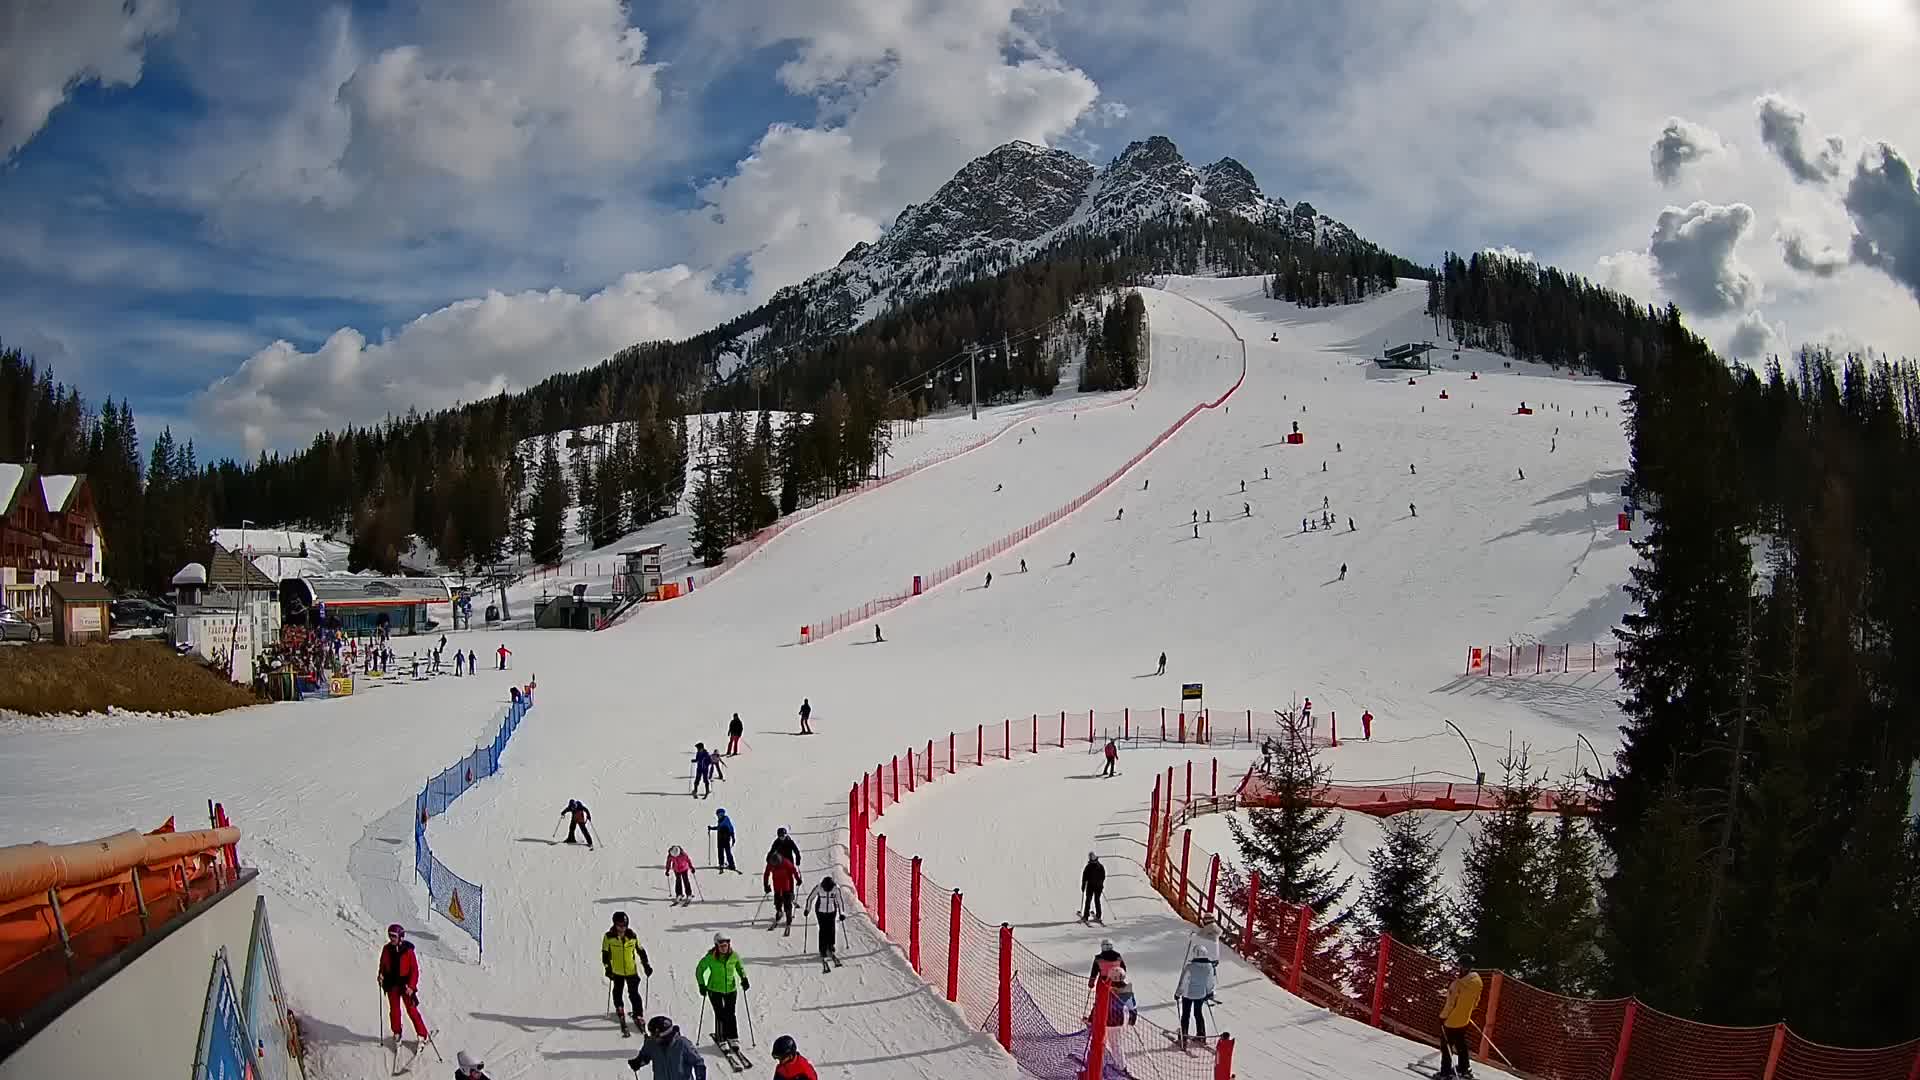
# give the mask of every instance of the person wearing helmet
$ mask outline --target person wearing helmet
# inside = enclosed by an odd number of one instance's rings
[[[665,870],[667,875],[673,877],[673,903],[682,906],[691,905],[693,897],[692,878],[695,871],[692,860],[679,845],[673,845],[668,849]]]
[[[388,943],[382,948],[376,981],[388,1000],[390,1026],[396,1050],[402,1033],[400,1013],[403,1002],[416,1035],[414,1053],[419,1051],[419,1041],[429,1038],[428,1028],[418,1008],[418,986],[420,971],[412,943],[406,940],[404,928],[396,922],[388,927]]]
[[[677,1026],[665,1015],[656,1015],[647,1022],[645,1039],[636,1055],[627,1062],[636,1075],[642,1065],[651,1065],[652,1080],[707,1080],[707,1070],[703,1058],[692,1042],[683,1036]]]
[[[776,837],[770,848],[770,853],[777,853],[788,859],[797,867],[801,865],[802,861],[800,849],[785,827],[779,827],[776,833]]]
[[[636,1021],[644,1010],[640,994],[640,974],[643,970],[649,978],[652,972],[648,956],[630,926],[625,912],[618,911],[613,914],[611,928],[603,938],[602,947],[603,971],[611,983],[616,1015],[623,1035],[628,1033],[626,1014],[620,999],[623,989]]]
[[[1095,987],[1098,979],[1109,974],[1115,968],[1124,966],[1124,960],[1110,939],[1101,940],[1100,947],[1091,967],[1087,984],[1089,988]]]
[[[469,1053],[462,1051],[456,1055],[456,1065],[455,1080],[489,1080],[484,1071],[484,1064]]]
[[[1083,905],[1079,920],[1084,923],[1089,920],[1104,923],[1101,903],[1106,872],[1096,852],[1090,851],[1082,874],[1083,896]]]
[[[695,769],[692,793],[695,797],[711,796],[711,781],[716,778],[724,780],[724,771],[720,764],[719,755],[713,753],[706,748],[703,742],[696,742],[696,754],[692,761]]]
[[[820,939],[820,954],[824,972],[830,962],[836,965],[840,963],[836,950],[836,932],[837,924],[845,921],[845,901],[833,878],[824,876],[809,895],[809,908],[817,917]]]
[[[790,936],[794,907],[795,891],[802,878],[796,865],[776,850],[768,852],[766,868],[763,872],[763,892],[773,895],[775,915],[768,929],[785,922],[786,935]]]
[[[818,1074],[808,1060],[799,1053],[795,1039],[789,1035],[780,1035],[773,1043],[771,1052],[777,1064],[774,1080],[818,1080]]]
[[[715,933],[712,948],[696,965],[696,981],[699,991],[707,996],[712,1003],[716,1027],[714,1040],[724,1046],[738,1043],[736,1004],[738,991],[751,989],[741,959],[733,949],[728,935],[723,931]]]
[[[730,869],[739,874],[733,853],[733,849],[736,833],[735,827],[724,808],[716,811],[716,824],[707,827],[716,834],[716,869],[721,872]]]

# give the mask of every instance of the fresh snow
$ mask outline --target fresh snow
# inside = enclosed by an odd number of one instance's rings
[[[508,643],[516,682],[539,676],[538,703],[507,750],[503,767],[430,824],[433,849],[448,866],[486,887],[486,954],[423,905],[404,838],[413,797],[425,780],[491,734],[507,676],[363,686],[353,697],[108,729],[0,731],[0,842],[87,839],[225,801],[273,907],[283,972],[312,1044],[317,1078],[362,1077],[382,1068],[369,983],[385,922],[406,922],[423,952],[423,1005],[446,1053],[472,1049],[501,1077],[606,1078],[634,1051],[608,1016],[596,947],[613,909],[630,912],[656,967],[649,1006],[694,1029],[691,970],[717,930],[731,931],[746,960],[759,1061],[773,1036],[791,1032],[825,1076],[946,1080],[1016,1076],[1014,1065],[956,1018],[860,918],[847,926],[844,969],[823,976],[800,942],[750,928],[767,914],[754,875],[775,826],[790,827],[805,850],[808,886],[843,836],[848,784],[905,747],[1036,710],[1173,706],[1181,681],[1199,681],[1218,708],[1278,708],[1305,694],[1355,727],[1363,707],[1376,714],[1375,740],[1327,752],[1338,779],[1474,772],[1467,750],[1442,721],[1464,728],[1488,771],[1512,740],[1561,770],[1578,733],[1607,753],[1616,743],[1613,691],[1596,680],[1464,677],[1467,643],[1597,637],[1618,617],[1631,549],[1612,525],[1626,453],[1617,387],[1468,351],[1414,382],[1365,362],[1386,341],[1435,338],[1419,282],[1356,306],[1306,310],[1262,298],[1258,279],[1172,279],[1144,292],[1153,329],[1150,385],[1130,402],[1064,402],[1020,420],[951,421],[971,435],[997,421],[1006,435],[798,523],[715,583],[601,633],[472,630],[448,637],[483,656]],[[1187,929],[1145,893],[1137,871],[1152,773],[1185,753],[1126,752],[1119,780],[1091,782],[1092,760],[1070,750],[988,767],[908,798],[881,826],[990,923],[1006,919],[1041,954],[1081,971],[1102,933],[1072,925],[1078,868],[1090,846],[1116,857],[1108,933],[1132,961],[1143,1004],[1160,1020]],[[1241,1076],[1400,1077],[1422,1049],[1296,1002],[1229,958],[1218,1019],[1239,1037]],[[1246,381],[1080,511],[977,569],[886,614],[882,645],[864,624],[815,645],[794,645],[800,624],[901,588],[1086,492],[1195,404],[1217,398],[1242,377],[1241,340]],[[742,877],[700,872],[704,903],[670,908],[660,859],[670,842],[704,853],[704,829],[721,806],[739,823]],[[708,801],[686,797],[692,742],[718,746],[731,712],[747,721],[746,747]],[[592,806],[600,851],[547,843],[568,797]],[[1323,500],[1357,533],[1298,531]],[[815,737],[793,736],[801,697],[813,701]],[[1281,442],[1296,419],[1309,442]],[[1192,512],[1213,515],[1193,539]],[[1148,676],[1164,648],[1168,676]]]

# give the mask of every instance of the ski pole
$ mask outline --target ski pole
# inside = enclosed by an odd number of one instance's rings
[[[743,1004],[745,1008],[749,1033],[749,1044],[757,1046],[757,1039],[755,1034],[752,1014],[750,993],[744,990],[742,994]]]
[[[692,882],[696,898],[704,902],[704,895],[697,878],[697,873],[690,873],[689,876]]]
[[[1492,1040],[1490,1034],[1481,1029],[1478,1024],[1470,1021],[1471,1026],[1483,1036],[1487,1042],[1489,1047],[1511,1069],[1513,1067],[1511,1062]]]
[[[700,997],[699,1016],[696,1025],[696,1034],[703,1034],[698,1030],[704,1026],[704,1014],[707,1001],[704,988],[700,988],[699,993]]]

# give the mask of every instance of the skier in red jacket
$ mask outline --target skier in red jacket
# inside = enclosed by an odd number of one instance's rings
[[[389,942],[382,948],[377,977],[378,985],[387,997],[389,1008],[389,1021],[396,1047],[402,1034],[400,1009],[403,1001],[417,1038],[423,1040],[429,1037],[428,1028],[418,1008],[419,968],[412,943],[406,940],[403,926],[396,923],[388,927]]]
[[[773,894],[775,913],[769,930],[783,922],[789,935],[793,919],[795,890],[802,877],[796,865],[776,849],[768,853],[766,868],[763,872],[763,891]]]
[[[798,1053],[796,1041],[789,1035],[782,1035],[775,1040],[772,1049],[772,1054],[776,1060],[775,1080],[818,1080],[818,1075],[811,1063],[803,1056]]]

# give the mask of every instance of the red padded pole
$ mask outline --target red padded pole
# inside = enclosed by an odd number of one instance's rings
[[[957,1002],[958,994],[959,959],[962,906],[962,893],[956,889],[951,894],[950,909],[946,997],[949,1002]]]
[[[1111,1000],[1111,982],[1106,979],[1097,979],[1092,1004],[1093,1011],[1089,1023],[1089,1039],[1084,1080],[1103,1080],[1108,1017]]]
[[[999,966],[998,977],[997,1040],[1004,1050],[1011,1052],[1012,1027],[1011,1012],[1012,1007],[1013,931],[1009,924],[1003,923],[1000,928]]]
[[[909,961],[916,974],[922,972],[921,957],[921,928],[922,858],[916,855],[911,859],[910,904]]]
[[[1220,858],[1217,853],[1212,855],[1210,865],[1205,907],[1206,914],[1211,915],[1216,911],[1216,895],[1219,877]]]
[[[887,839],[885,834],[877,834],[876,839],[876,863],[880,872],[877,887],[876,925],[883,935],[887,932],[887,882],[888,878],[886,861],[887,849]]]
[[[1382,933],[1379,940],[1375,976],[1375,983],[1369,1022],[1371,1026],[1382,1027],[1384,1001],[1389,969],[1389,959],[1392,940],[1390,934]]]
[[[1623,1080],[1639,1004],[1637,998],[1628,1001],[1622,1027],[1616,1045],[1610,1076],[1610,1080]]]

